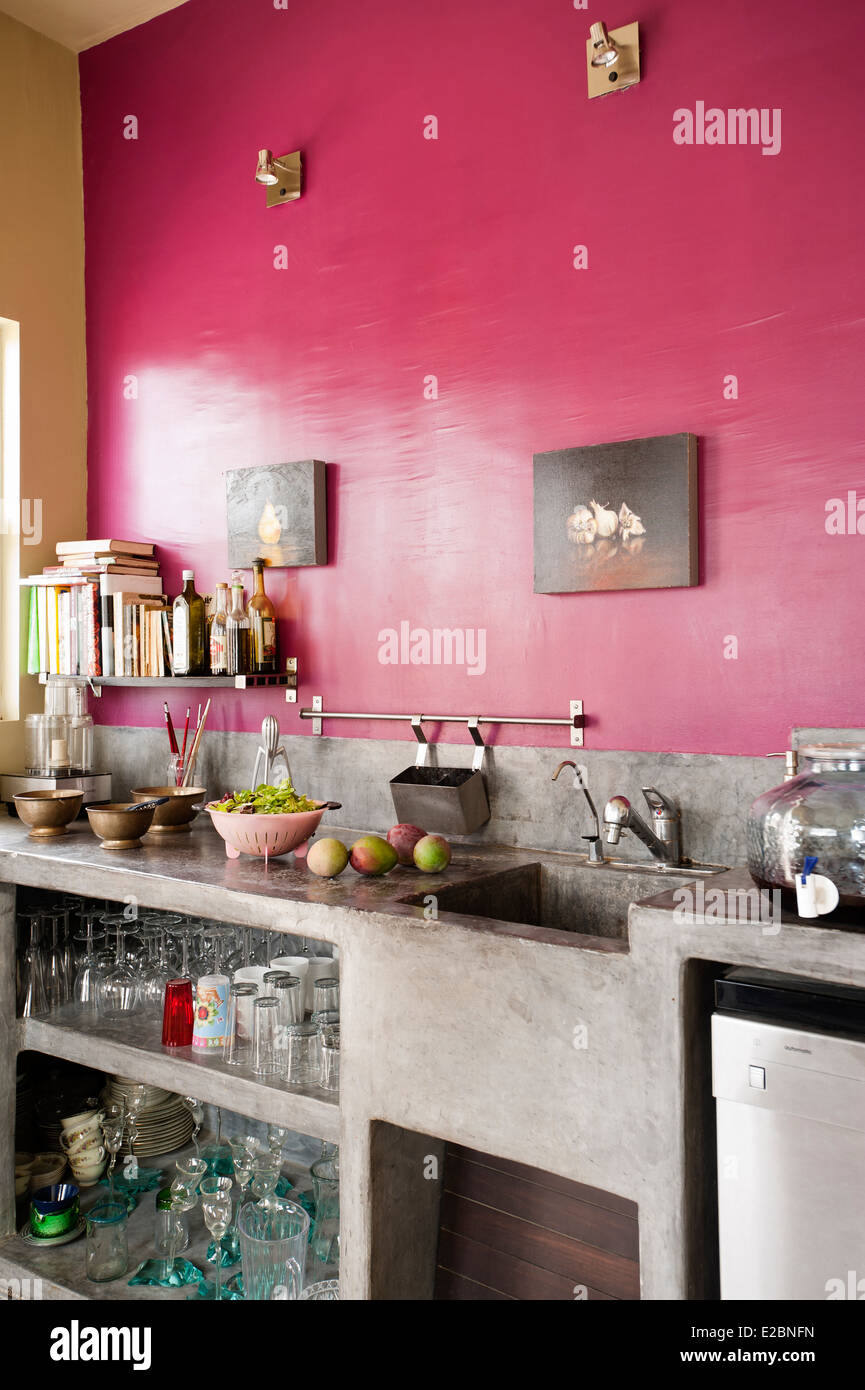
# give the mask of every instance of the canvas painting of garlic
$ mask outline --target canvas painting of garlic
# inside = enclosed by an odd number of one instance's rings
[[[697,439],[691,434],[684,433],[558,450],[534,455],[534,592],[553,593],[692,586],[699,583],[697,508]]]

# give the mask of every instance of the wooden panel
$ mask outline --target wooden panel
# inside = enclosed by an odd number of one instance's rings
[[[637,1205],[631,1201],[522,1164],[475,1152],[462,1146],[447,1145],[445,1161],[434,1298],[442,1300],[477,1301],[506,1299],[556,1301],[582,1299],[594,1301],[636,1300],[640,1298]]]
[[[513,1215],[445,1192],[442,1197],[440,1221],[442,1231],[452,1232],[561,1276],[567,1280],[571,1289],[578,1284],[589,1285],[613,1298],[633,1300],[639,1297],[638,1266],[635,1261],[571,1238],[559,1232],[532,1224]]]
[[[500,1209],[533,1223],[633,1260],[638,1259],[638,1228],[635,1220],[604,1208],[580,1201],[551,1189],[461,1158],[452,1157],[449,1151],[446,1162],[444,1189],[488,1206]]]
[[[457,1274],[440,1266],[437,1270],[435,1298],[439,1300],[466,1301],[514,1301],[510,1296]]]
[[[638,1215],[637,1202],[524,1164],[494,1156],[486,1155],[457,1144],[449,1144],[447,1153],[549,1188],[554,1191],[571,1196],[578,1200],[619,1212],[636,1220]]]
[[[440,1235],[439,1256],[440,1265],[512,1298],[524,1301],[575,1301],[574,1287],[577,1282],[457,1234],[443,1230]],[[591,1300],[600,1297],[609,1300],[610,1296],[596,1290],[590,1290],[587,1297]]]

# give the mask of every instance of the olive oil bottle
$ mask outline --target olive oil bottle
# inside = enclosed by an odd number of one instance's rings
[[[243,602],[243,579],[234,574],[231,586],[231,604],[226,619],[227,657],[227,675],[251,674],[251,624]]]
[[[173,606],[173,664],[174,674],[180,676],[201,675],[207,673],[207,624],[205,603],[202,597],[195,591],[193,570],[183,570],[184,587],[182,593],[175,598]]]
[[[249,616],[251,625],[252,657],[252,672],[256,674],[276,674],[277,668],[276,610],[272,602],[265,592],[263,575],[264,563],[263,559],[257,558],[252,563],[255,587],[249,603]]]

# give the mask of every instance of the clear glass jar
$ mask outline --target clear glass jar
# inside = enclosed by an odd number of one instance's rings
[[[799,749],[799,759],[807,765],[799,775],[759,796],[751,807],[747,827],[748,863],[751,875],[760,886],[795,890],[795,875],[802,872],[806,856],[817,857],[816,871],[836,883],[843,905],[865,907],[865,744],[812,744]]]
[[[94,1282],[106,1282],[124,1277],[128,1268],[127,1208],[124,1204],[108,1201],[100,1203],[88,1212],[86,1218],[86,1237],[85,1270],[87,1278]]]

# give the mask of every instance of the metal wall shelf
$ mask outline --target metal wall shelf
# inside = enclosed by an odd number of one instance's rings
[[[231,688],[239,690],[263,688],[278,688],[286,690],[286,702],[295,703],[297,698],[297,660],[293,658],[286,661],[287,670],[283,673],[260,675],[251,674],[231,676],[175,676],[153,677],[56,675],[39,673],[39,684],[64,684],[87,685],[98,697],[102,689],[114,687],[136,689],[164,688],[168,689]]]

